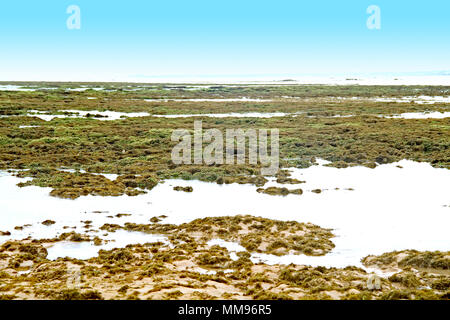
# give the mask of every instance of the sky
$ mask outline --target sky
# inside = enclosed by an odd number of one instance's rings
[[[1,0],[0,8],[0,81],[27,80],[94,81],[150,81],[161,78],[232,77],[246,77],[344,74],[377,73],[412,73],[450,71],[450,0],[409,1],[361,0],[324,1],[278,0],[238,0],[217,1],[209,0],[122,1],[86,0]],[[369,29],[366,22],[372,14],[367,13],[367,8],[375,4],[380,10],[380,29]],[[69,29],[66,22],[73,14],[67,12],[67,8],[75,4],[80,10],[80,29]]]

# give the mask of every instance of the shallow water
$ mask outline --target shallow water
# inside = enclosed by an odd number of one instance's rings
[[[56,243],[47,249],[48,253],[47,259],[51,260],[55,260],[60,257],[70,257],[78,259],[88,259],[97,256],[100,249],[109,250],[116,248],[123,248],[130,244],[161,242],[167,244],[169,243],[166,237],[158,235],[148,234],[140,232],[130,232],[123,230],[117,230],[116,232],[110,233],[106,236],[100,237],[108,241],[107,243],[97,246],[90,242],[73,242],[65,241]]]
[[[428,112],[413,112],[405,113],[394,115],[377,115],[375,116],[383,118],[400,119],[442,119],[450,117],[450,112],[432,112],[426,111]],[[344,118],[353,117],[357,115],[334,115],[332,116],[308,116],[306,117],[313,118]],[[295,118],[298,115],[294,115]]]
[[[144,101],[151,102],[167,102],[171,101],[182,102],[270,102],[274,100],[270,99],[265,99],[251,98],[243,97],[241,98],[206,98],[200,99],[202,98],[192,99],[181,99],[177,98],[171,99],[144,99]]]
[[[171,118],[178,118],[201,117],[224,118],[231,117],[235,117],[240,118],[238,117],[259,118],[264,118],[281,117],[299,114],[297,113],[280,113],[282,112],[268,113],[248,112],[246,113],[225,113],[203,114],[184,114],[162,115],[153,115],[154,117]]]
[[[45,121],[50,121],[55,118],[76,118],[85,117],[89,114],[93,116],[89,118],[100,120],[117,120],[129,117],[143,117],[151,115],[145,112],[127,113],[123,112],[107,111],[101,111],[93,110],[89,111],[75,110],[60,110],[60,112],[69,112],[74,114],[68,115],[59,115],[49,114],[49,112],[44,111],[30,110],[27,116],[37,117]],[[102,117],[95,117],[95,115],[100,116]]]
[[[130,113],[111,111],[101,111],[93,110],[89,111],[77,110],[60,110],[60,112],[68,112],[73,114],[52,114],[48,111],[30,110],[27,116],[40,118],[45,121],[50,121],[56,118],[85,118],[89,114],[91,115],[90,119],[105,121],[118,120],[130,117],[144,117],[149,116],[163,118],[188,118],[199,117],[222,118],[262,118],[285,117],[289,116],[294,117],[302,116],[306,112],[294,112],[290,113],[278,112],[266,112],[262,113],[258,112],[249,112],[239,113],[235,112],[227,113],[184,114],[152,114],[145,112],[130,112]],[[380,114],[372,116],[395,119],[442,119],[450,117],[450,112],[426,111],[424,112],[411,112],[393,115],[386,115]],[[320,115],[305,115],[309,118],[347,118],[357,116],[352,114],[342,115],[337,114],[337,115],[328,116]],[[0,115],[0,118],[15,117],[18,115]],[[21,126],[20,128],[25,128],[29,126]]]
[[[90,90],[101,91],[106,89],[101,87],[100,88],[86,87],[80,87],[78,88],[69,88],[65,89],[66,91],[83,92],[87,90],[88,90],[92,89]]]
[[[380,117],[391,118],[412,119],[441,119],[450,117],[450,112],[412,112],[410,113],[403,113],[398,115],[388,116],[382,116]]]
[[[162,215],[169,216],[161,222],[178,224],[202,217],[245,214],[281,220],[295,220],[301,222],[311,222],[322,227],[334,229],[336,237],[332,239],[336,246],[332,252],[322,257],[310,257],[303,255],[274,256],[254,253],[253,258],[273,263],[293,263],[341,267],[349,265],[360,266],[360,259],[366,255],[406,249],[450,251],[450,236],[448,229],[450,222],[450,195],[447,190],[450,180],[450,170],[433,168],[429,164],[403,160],[397,163],[381,165],[373,169],[362,167],[352,167],[341,169],[324,166],[326,162],[304,169],[291,169],[293,177],[307,182],[299,185],[281,185],[272,180],[266,186],[283,186],[291,189],[303,188],[303,195],[274,196],[258,193],[255,186],[234,184],[222,185],[197,181],[169,180],[157,186],[146,194],[131,197],[127,196],[112,197],[87,196],[72,200],[49,197],[50,188],[29,187],[19,188],[15,185],[23,180],[3,172],[0,176],[1,207],[0,223],[2,231],[10,231],[13,235],[0,238],[0,243],[10,238],[21,239],[30,235],[35,238],[51,238],[63,232],[75,231],[84,233],[82,220],[91,220],[93,228],[97,229],[105,223],[116,223],[122,225],[126,222],[149,223],[150,217]],[[60,248],[52,256],[76,255],[76,245],[66,252],[62,243]],[[173,186],[193,186],[193,193],[175,192]],[[56,224],[47,227],[40,223],[47,219],[55,220]],[[20,226],[25,224],[33,224],[21,230],[14,230],[14,226]],[[132,216],[113,217],[118,213],[128,213]],[[318,188],[323,190],[319,195],[310,191]],[[103,237],[102,232],[89,234]],[[77,227],[74,229],[63,229],[64,226]],[[81,244],[79,250],[83,251],[86,244]]]
[[[0,85],[0,91],[36,91],[36,89],[30,88],[24,88],[23,86],[13,85]]]
[[[112,181],[116,180],[118,176],[118,174],[111,174],[101,173],[87,172],[86,170],[80,169],[82,170],[68,169],[64,168],[60,168],[59,171],[74,173],[78,172],[81,173],[87,173],[95,175],[101,175],[108,179]]]
[[[409,103],[413,102],[419,104],[425,104],[446,103],[450,103],[450,97],[438,96],[425,96],[421,95],[423,96],[411,97],[413,96],[407,96],[399,98],[376,98],[371,100],[382,102],[390,102]]]
[[[37,125],[22,125],[18,127],[20,128],[18,129],[31,128],[36,128],[41,126]]]
[[[16,85],[0,85],[0,91],[27,91],[32,92],[42,90],[56,90],[60,88],[58,87],[31,87]],[[67,88],[64,90],[68,91],[81,92],[91,89],[96,91],[100,91],[105,89],[103,88],[79,87],[81,88]]]

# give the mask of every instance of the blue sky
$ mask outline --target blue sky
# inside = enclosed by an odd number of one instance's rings
[[[266,0],[188,1],[162,1],[44,0],[3,0],[0,4],[0,80],[123,80],[134,78],[142,81],[159,77],[180,77],[246,75],[345,74],[377,72],[412,72],[450,70],[450,0],[410,1],[348,0],[336,1]],[[381,11],[381,30],[369,30],[365,24],[369,16],[365,11],[369,5],[378,5]],[[70,15],[65,12],[69,5],[77,5],[81,10],[81,30],[69,30],[65,23]]]

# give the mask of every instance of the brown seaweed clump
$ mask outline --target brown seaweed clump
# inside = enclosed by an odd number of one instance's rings
[[[116,180],[112,181],[101,175],[89,173],[74,173],[61,171],[53,169],[31,169],[33,170],[19,172],[17,175],[20,177],[32,177],[33,180],[17,184],[21,187],[32,185],[37,185],[43,187],[49,187],[53,188],[49,195],[62,198],[76,199],[81,196],[91,195],[102,196],[119,196],[125,194],[132,196],[145,193],[144,189],[150,190],[156,185],[158,180],[153,175],[141,176],[127,175],[119,176]]]
[[[283,188],[277,187],[269,187],[267,188],[258,188],[256,191],[260,193],[263,193],[271,195],[280,195],[285,196],[289,194],[295,194],[299,195],[303,194],[303,190],[301,189],[290,189],[292,190],[282,187]]]
[[[189,192],[193,192],[193,188],[190,186],[185,187],[179,186],[175,186],[173,189],[173,190],[178,191]]]
[[[282,221],[250,216],[239,216],[212,217],[197,219],[190,222],[179,225],[159,224],[144,224],[126,223],[123,228],[130,231],[137,231],[169,235],[170,239],[176,242],[184,239],[187,237],[195,239],[198,241],[206,241],[217,238],[229,241],[237,242],[249,251],[253,252],[268,253],[277,255],[292,254],[323,255],[334,249],[334,244],[330,239],[334,236],[331,231],[309,223],[301,223],[294,221]],[[100,229],[111,231],[121,227],[117,225],[104,225]]]

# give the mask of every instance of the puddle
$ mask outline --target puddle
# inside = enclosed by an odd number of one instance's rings
[[[52,114],[47,111],[30,110],[26,116],[33,117],[37,117],[45,121],[50,121],[56,118],[87,118],[86,115],[92,115],[88,118],[99,120],[117,120],[129,117],[145,117],[149,116],[161,118],[183,118],[200,117],[223,118],[261,118],[284,117],[290,116],[292,117],[296,117],[306,114],[303,112],[286,113],[282,112],[269,112],[263,113],[257,112],[235,113],[216,113],[194,114],[168,114],[162,115],[156,114],[152,114],[145,112],[140,112],[130,113],[110,111],[99,111],[93,110],[89,111],[75,110],[61,110],[58,112],[67,112],[72,114]],[[383,118],[400,119],[442,119],[450,117],[450,112],[426,111],[424,112],[413,112],[394,115],[369,115]],[[328,116],[318,115],[320,116],[311,115],[307,115],[308,118],[346,118],[353,117],[356,115],[341,115]],[[13,117],[17,115],[0,115],[0,118]],[[35,127],[37,126],[22,126],[19,128]]]
[[[215,239],[208,241],[208,243],[207,244],[211,246],[216,245],[226,248],[229,251],[235,252],[239,252],[246,251],[246,249],[237,243],[223,240],[221,239]]]
[[[202,274],[209,275],[213,275],[217,274],[217,271],[204,269],[202,268],[196,268],[188,271],[196,272]],[[221,272],[226,273],[231,273],[235,271],[232,269],[223,269],[225,270],[221,270]]]
[[[84,118],[88,115],[92,116],[90,118],[98,120],[117,120],[129,117],[141,117],[150,116],[150,114],[145,112],[128,113],[111,111],[98,111],[94,110],[90,111],[74,110],[60,110],[60,112],[68,112],[74,114],[66,115],[59,115],[49,114],[49,112],[43,111],[33,110],[29,110],[31,111],[26,115],[32,117],[37,117],[45,121],[50,121],[55,118]]]
[[[403,113],[398,115],[388,116],[380,116],[378,117],[391,118],[412,119],[441,119],[450,117],[450,112],[421,112],[423,113],[418,112],[415,112],[411,113]]]
[[[37,87],[32,86],[32,87],[16,85],[0,85],[0,91],[22,91],[27,92],[25,91],[32,92],[42,90],[57,90],[61,88],[57,87]],[[95,88],[85,87],[81,87],[79,88],[67,88],[64,90],[69,91],[76,91],[81,92],[90,89],[98,91],[99,90],[104,90],[104,88]]]
[[[432,112],[429,111],[425,112],[415,112],[405,113],[394,115],[376,115],[376,116],[381,118],[402,119],[441,119],[450,117],[450,112]],[[356,115],[335,115],[331,116],[306,116],[309,118],[346,118],[353,117]],[[294,115],[295,118],[298,115]]]
[[[279,117],[284,117],[288,116],[297,117],[304,114],[304,112],[286,113],[279,112],[269,113],[247,112],[249,113],[232,113],[200,114],[184,114],[162,115],[152,115],[153,117],[170,118],[178,118],[201,117],[224,118],[230,117],[266,118]],[[390,115],[377,115],[378,117],[391,118],[416,119],[441,119],[450,117],[450,112],[415,112],[411,113],[401,113],[403,114],[388,116]],[[319,116],[309,115],[308,118],[348,118],[356,116],[354,115],[343,115],[323,116]]]
[[[331,253],[321,257],[310,257],[301,255],[276,256],[256,254],[252,258],[271,263],[293,263],[342,267],[348,265],[360,266],[360,259],[367,255],[407,249],[449,251],[450,247],[450,236],[448,229],[450,222],[450,196],[448,189],[450,178],[450,170],[435,168],[428,164],[405,160],[395,163],[378,166],[374,169],[363,167],[335,168],[323,166],[327,163],[319,159],[318,164],[306,169],[293,168],[291,177],[306,182],[297,186],[277,184],[274,180],[267,183],[265,187],[276,185],[292,188],[301,187],[304,195],[272,196],[256,192],[256,186],[234,184],[222,185],[197,181],[169,180],[157,186],[146,194],[130,197],[125,195],[117,197],[86,196],[71,200],[49,197],[50,188],[29,187],[19,188],[16,184],[27,180],[17,178],[6,172],[0,172],[0,209],[0,231],[10,231],[12,235],[0,237],[0,243],[10,238],[21,239],[30,236],[34,238],[51,238],[63,232],[74,231],[85,234],[82,221],[91,220],[93,229],[97,229],[105,223],[114,223],[122,225],[126,222],[148,223],[151,217],[163,215],[168,216],[161,222],[179,224],[203,217],[245,214],[280,220],[293,220],[313,223],[325,228],[333,228],[336,235],[332,240],[336,246]],[[193,186],[193,193],[175,192],[173,186]],[[233,253],[242,248],[216,239],[216,244],[228,246]],[[43,226],[41,222],[48,219],[56,221],[55,225]],[[80,252],[94,249],[86,249],[87,243],[78,246]],[[32,225],[21,230],[14,230],[14,226]],[[78,254],[75,245],[68,254]],[[119,213],[125,213],[131,216],[114,217]],[[87,233],[102,238],[102,232],[96,233]],[[321,194],[313,193],[313,189],[322,189]],[[126,233],[125,237],[135,237]]]
[[[409,103],[413,102],[419,104],[425,104],[446,103],[450,103],[450,97],[438,96],[425,96],[421,95],[423,96],[411,97],[413,96],[407,96],[399,98],[378,98],[372,99],[370,100],[381,102],[394,102],[405,103]]]
[[[41,126],[37,125],[22,125],[18,127],[21,129],[26,128],[36,128]]]
[[[246,251],[246,249],[237,243],[223,240],[221,239],[214,239],[207,242],[207,244],[211,246],[216,245],[226,248],[230,253],[230,258],[234,261],[238,260],[237,252],[241,252]]]
[[[69,88],[65,89],[66,91],[81,92],[88,90],[92,90],[99,91],[105,90],[105,88],[101,88],[85,87],[81,87],[77,88]]]

